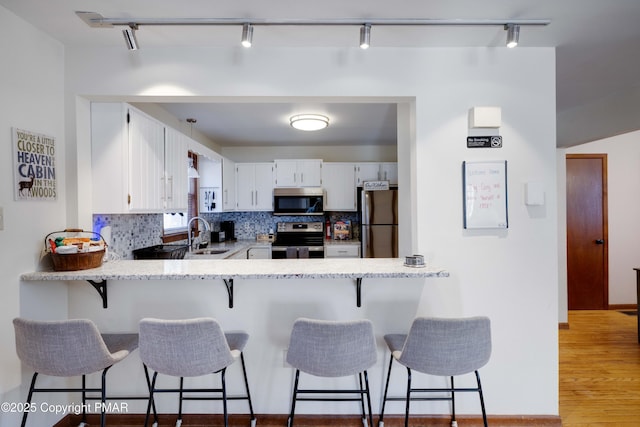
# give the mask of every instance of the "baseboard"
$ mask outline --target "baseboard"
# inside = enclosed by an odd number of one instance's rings
[[[610,310],[636,310],[637,308],[637,304],[612,304],[608,306],[609,311]]]
[[[563,427],[560,416],[509,415],[489,415],[488,422],[491,427]],[[295,416],[295,425],[302,427],[362,427],[362,422],[359,415],[302,415]],[[144,425],[145,414],[107,414],[107,425],[123,427]],[[183,419],[184,425],[223,425],[223,417],[219,414],[184,414]],[[450,427],[450,415],[411,415],[412,425],[428,425],[432,427]],[[287,425],[287,415],[275,414],[256,414],[257,424],[261,427],[281,427]],[[483,425],[482,416],[458,415],[457,419],[458,423],[467,427],[479,427]],[[52,427],[76,427],[81,421],[81,416],[69,414]],[[248,425],[250,420],[248,415],[229,415],[229,427],[244,427]],[[385,427],[399,427],[404,426],[404,416],[395,414],[384,416]],[[159,416],[160,425],[175,425],[176,415],[163,414]],[[100,419],[99,414],[92,414],[87,416],[88,423],[92,425],[99,425]],[[378,415],[374,417],[374,426],[378,426]]]

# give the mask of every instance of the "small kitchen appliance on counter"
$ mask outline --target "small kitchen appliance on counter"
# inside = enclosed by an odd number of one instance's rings
[[[212,231],[211,234],[211,242],[216,243],[220,243],[225,241],[226,239],[226,232],[224,231]]]
[[[234,241],[236,240],[235,233],[235,222],[233,221],[221,221],[220,226],[220,231],[225,233],[224,234],[224,240],[227,241]]]

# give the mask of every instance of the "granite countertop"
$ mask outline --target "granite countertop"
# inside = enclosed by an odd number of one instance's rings
[[[418,268],[404,266],[404,259],[394,258],[381,258],[337,259],[255,259],[251,260],[237,259],[196,259],[174,260],[123,260],[104,262],[101,267],[85,270],[61,272],[51,271],[34,272],[22,274],[21,279],[27,281],[65,280],[185,280],[236,279],[290,279],[385,278],[404,278],[449,277],[447,270],[430,266]]]

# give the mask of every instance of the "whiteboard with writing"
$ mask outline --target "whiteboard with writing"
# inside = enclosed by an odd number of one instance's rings
[[[487,228],[507,229],[508,225],[507,198],[507,161],[478,161],[470,162],[464,161],[463,166],[463,192],[464,214],[464,228],[468,229]]]

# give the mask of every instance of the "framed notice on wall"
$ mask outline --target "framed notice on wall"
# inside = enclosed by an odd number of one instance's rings
[[[506,229],[508,225],[507,194],[507,161],[478,161],[470,162],[464,161],[463,166],[463,189],[464,229],[472,229],[491,228]]]

